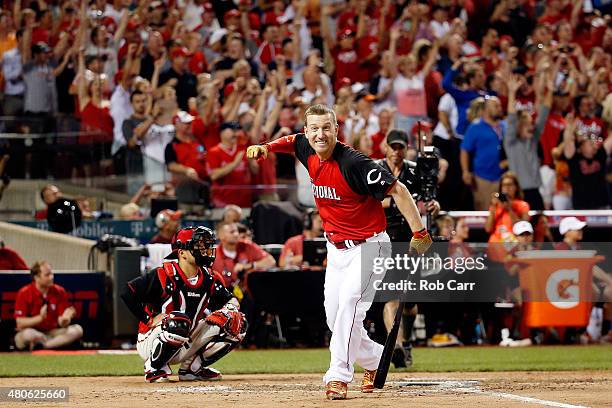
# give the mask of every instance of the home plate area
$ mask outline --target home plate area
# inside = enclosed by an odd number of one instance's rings
[[[612,378],[608,371],[590,371],[542,372],[477,372],[429,373],[390,373],[385,389],[369,394],[359,392],[359,381],[355,381],[349,388],[348,399],[344,401],[325,401],[321,375],[311,374],[270,374],[226,375],[221,381],[192,383],[180,382],[174,376],[169,383],[146,384],[141,376],[119,377],[89,377],[3,378],[3,386],[22,386],[69,387],[70,393],[69,402],[61,406],[94,408],[111,406],[122,407],[148,406],[169,407],[203,406],[226,407],[327,407],[331,406],[370,407],[491,407],[547,406],[568,408],[610,406],[609,391],[612,387]],[[51,403],[40,403],[36,406],[59,406]],[[356,373],[356,380],[361,378],[361,373]]]

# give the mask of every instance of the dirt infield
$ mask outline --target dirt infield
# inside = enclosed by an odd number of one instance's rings
[[[340,406],[361,407],[441,407],[504,406],[547,406],[566,407],[591,406],[595,407],[612,406],[609,392],[612,388],[612,374],[608,371],[583,371],[579,372],[512,372],[478,373],[391,373],[386,389],[370,394],[361,394],[356,385],[350,387],[348,401],[328,401],[324,399],[320,375],[227,375],[222,381],[191,383],[174,381],[160,384],[145,384],[142,377],[2,378],[2,387],[69,387],[70,401],[60,405],[71,407],[125,407],[150,406],[179,408],[202,406],[225,407],[235,406],[250,407],[269,407],[273,406],[296,407]],[[61,404],[40,402],[33,404],[19,402],[15,406],[57,407]],[[0,406],[10,406],[1,402]]]

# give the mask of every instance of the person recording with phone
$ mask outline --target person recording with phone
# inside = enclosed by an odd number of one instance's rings
[[[523,192],[520,186],[517,175],[509,170],[501,176],[498,192],[492,194],[490,203],[489,212],[485,225],[485,231],[490,234],[489,243],[499,243],[506,242],[513,239],[512,231],[514,224],[520,221],[528,221],[530,208],[528,203],[523,200]],[[503,254],[496,250],[491,252],[491,245],[489,253],[491,260],[500,262],[503,261]],[[492,246],[496,249],[500,249],[502,245]]]

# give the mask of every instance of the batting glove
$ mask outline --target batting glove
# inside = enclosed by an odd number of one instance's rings
[[[248,159],[258,159],[262,156],[265,160],[266,159],[268,155],[268,147],[264,145],[252,145],[247,148],[246,154]]]
[[[432,244],[433,241],[425,227],[423,229],[417,232],[413,233],[413,236],[410,242],[410,247],[416,250],[419,255],[424,254],[429,248]]]
[[[245,315],[231,305],[227,305],[222,308],[210,314],[205,320],[206,323],[220,327],[230,336],[235,338],[239,338],[243,331],[246,322]]]

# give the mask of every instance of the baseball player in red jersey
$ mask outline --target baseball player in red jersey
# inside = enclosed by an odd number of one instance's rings
[[[330,343],[331,360],[330,366],[323,379],[326,385],[326,396],[330,399],[346,399],[348,383],[352,381],[355,361],[365,370],[361,388],[362,392],[372,392],[375,373],[384,347],[371,340],[363,326],[363,320],[372,303],[363,298],[361,282],[362,242],[377,242],[381,249],[390,257],[389,237],[386,232],[386,218],[381,202],[387,195],[392,197],[414,233],[410,245],[421,254],[431,246],[431,238],[424,226],[415,203],[408,189],[391,174],[369,158],[337,140],[338,128],[335,111],[323,105],[312,105],[305,112],[305,134],[286,136],[265,144],[250,146],[247,151],[247,158],[266,158],[269,152],[293,153],[308,170],[311,180],[316,204],[319,210],[328,244],[328,262],[326,272],[324,295],[327,325],[333,333]]]
[[[130,310],[140,320],[137,348],[139,354],[145,362],[145,380],[149,382],[166,382],[171,372],[169,364],[181,363],[179,374],[179,381],[218,380],[222,374],[208,366],[227,354],[241,342],[246,332],[246,322],[243,314],[238,311],[238,302],[222,284],[223,278],[209,269],[215,258],[215,234],[209,229],[201,226],[184,228],[175,234],[172,244],[173,252],[165,258],[178,260],[170,261],[140,277],[128,282],[122,298]]]

